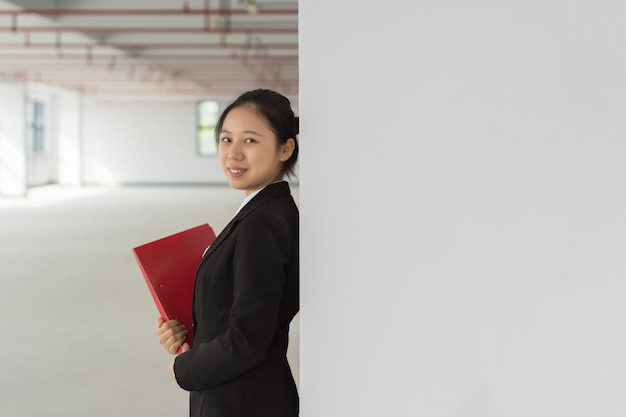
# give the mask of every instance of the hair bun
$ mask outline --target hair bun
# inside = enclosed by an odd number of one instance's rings
[[[294,126],[295,134],[298,135],[299,133],[299,118],[300,117],[296,116],[294,118]]]

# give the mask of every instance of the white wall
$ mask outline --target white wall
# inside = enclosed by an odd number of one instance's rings
[[[612,1],[553,2],[437,1],[349,4],[320,0],[300,3],[300,99],[302,142],[300,177],[302,298],[300,384],[302,417],[391,416],[569,417],[626,415],[626,256],[626,140],[626,74],[624,4]]]
[[[1,92],[4,97],[5,109],[0,115],[5,121],[5,156],[2,168],[5,194],[25,194],[27,186],[26,168],[19,168],[27,162],[18,162],[27,156],[22,154],[18,159],[11,153],[16,149],[13,144],[9,150],[8,142],[18,140],[13,127],[19,120],[10,115],[18,108],[11,104],[18,96],[25,100],[24,94],[45,102],[49,113],[47,131],[49,142],[45,155],[30,162],[29,170],[32,184],[56,181],[63,185],[78,186],[84,184],[159,184],[204,183],[226,184],[217,156],[213,157],[199,157],[196,151],[196,102],[191,100],[156,99],[152,100],[84,97],[77,93],[43,86],[29,86],[3,84]],[[224,108],[233,98],[219,100]],[[26,144],[22,143],[20,150],[24,152]],[[297,103],[292,104],[297,114]]]
[[[181,100],[158,100],[147,101],[109,98],[109,99],[84,97],[82,111],[83,119],[83,182],[87,184],[162,183],[208,183],[227,184],[221,170],[218,157],[199,157],[196,152],[196,102]],[[233,98],[218,100],[223,110]],[[293,102],[292,106],[297,115],[297,103]]]
[[[25,117],[24,110],[26,101],[25,90],[22,85],[11,83],[0,83],[0,196],[25,196],[27,191],[26,183],[27,179],[26,141],[25,126]]]
[[[84,182],[100,184],[113,183],[190,183],[225,182],[217,157],[200,157],[196,155],[195,140],[196,113],[195,102],[163,101],[140,101],[93,99],[84,98],[83,127],[84,141],[83,146]]]
[[[55,151],[57,162],[58,183],[63,185],[74,186],[80,186],[82,183],[82,123],[82,96],[74,92],[64,92],[58,94],[53,101],[54,126],[53,130],[56,134]]]

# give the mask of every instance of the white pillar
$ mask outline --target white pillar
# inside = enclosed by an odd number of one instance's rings
[[[58,183],[62,185],[75,186],[80,186],[82,183],[81,133],[82,119],[82,103],[80,94],[71,92],[59,94],[58,101],[58,142],[57,157]]]
[[[626,415],[626,255],[626,140],[626,71],[624,5],[613,0],[549,1],[438,0],[356,3],[320,0],[299,2],[299,43],[301,142],[300,179],[301,352],[300,361],[301,417],[416,417],[577,417]]]
[[[19,85],[1,84],[0,89],[0,196],[25,196],[27,192],[26,163],[25,113],[25,103],[26,97],[24,87]]]

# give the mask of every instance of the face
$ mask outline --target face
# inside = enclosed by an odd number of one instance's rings
[[[293,151],[294,139],[289,139],[286,144],[278,145],[276,136],[264,118],[251,107],[244,106],[232,109],[225,118],[219,138],[218,150],[222,169],[231,187],[245,191],[247,195],[275,181],[282,180],[282,168],[284,161],[288,160]]]

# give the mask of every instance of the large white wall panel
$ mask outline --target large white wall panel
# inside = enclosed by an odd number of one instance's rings
[[[83,174],[85,183],[203,183],[212,182],[221,183],[225,181],[217,158],[206,158],[196,156],[195,141],[196,111],[194,102],[160,101],[117,101],[84,99],[83,115],[84,119],[83,132]]]
[[[620,51],[626,42],[625,5],[612,1],[553,2],[437,1],[349,4],[321,0],[300,3],[300,101],[302,141],[300,176],[302,298],[300,383],[303,417],[386,416],[507,416],[610,416],[626,414],[626,303],[626,220],[626,116],[626,56]]]

